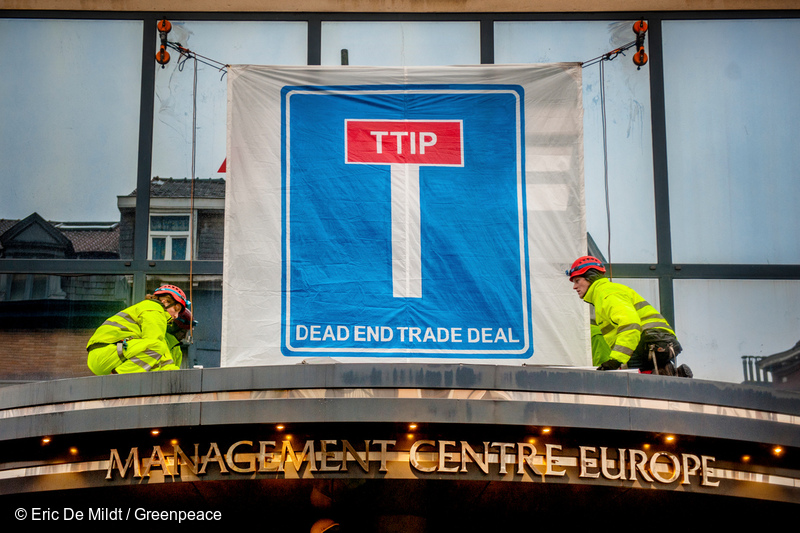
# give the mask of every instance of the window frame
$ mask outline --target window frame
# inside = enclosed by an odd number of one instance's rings
[[[157,260],[170,261],[179,261],[188,260],[188,258],[193,257],[194,243],[196,239],[196,228],[197,212],[190,213],[171,210],[169,211],[152,210],[150,213],[150,223],[148,229],[149,234],[148,241],[148,259],[153,261],[154,243],[154,239],[159,238],[165,238],[165,244],[164,257]],[[165,216],[180,217],[185,217],[188,221],[188,229],[184,230],[153,230],[152,225],[153,219],[157,217],[167,217]],[[176,238],[186,238],[186,249],[184,259],[172,259],[172,240]]]

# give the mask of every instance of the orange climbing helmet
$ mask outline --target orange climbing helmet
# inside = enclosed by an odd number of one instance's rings
[[[182,305],[184,309],[191,309],[191,302],[187,299],[185,294],[179,287],[172,285],[163,285],[156,289],[153,294],[157,296],[161,294],[166,294],[172,296],[175,300],[177,302]]]
[[[592,256],[584,256],[577,259],[572,265],[570,269],[565,272],[571,282],[574,277],[585,275],[584,274],[590,270],[596,270],[602,273],[607,272],[601,260]]]

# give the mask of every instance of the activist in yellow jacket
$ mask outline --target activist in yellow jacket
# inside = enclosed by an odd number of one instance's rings
[[[91,371],[97,375],[118,374],[162,370],[177,370],[172,351],[166,341],[167,324],[171,316],[157,299],[147,299],[121,311],[108,319],[97,329],[87,343],[88,358],[87,363]]]
[[[632,368],[641,368],[647,364],[647,353],[641,349],[637,352],[644,331],[653,329],[662,331],[674,337],[675,333],[665,318],[651,305],[634,290],[624,285],[612,282],[603,276],[593,281],[582,299],[594,306],[596,324],[611,349],[610,357]]]
[[[166,343],[170,351],[171,357],[175,366],[179,368],[181,367],[183,356],[183,352],[181,348],[181,340],[177,338],[171,333],[168,331],[165,336]]]
[[[596,323],[592,320],[590,327],[591,340],[592,364],[596,367],[607,361],[610,357],[610,348]]]
[[[166,337],[166,342],[171,352],[174,364],[181,368],[183,357],[182,343],[197,323],[193,318],[192,313],[187,309],[183,309],[168,323]]]

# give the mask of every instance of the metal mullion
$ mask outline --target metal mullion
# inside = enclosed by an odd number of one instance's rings
[[[320,16],[309,16],[307,22],[307,65],[321,65],[321,27],[322,21]]]
[[[748,264],[677,264],[673,266],[674,271],[673,279],[726,279],[749,280],[800,280],[800,265],[794,264],[777,265],[773,264],[768,265]]]
[[[680,280],[696,279],[717,280],[769,280],[800,281],[800,265],[794,264],[775,265],[759,264],[678,264],[670,265],[615,263],[613,267],[613,274],[615,278],[642,278]]]
[[[494,64],[494,28],[495,18],[480,18],[480,45],[481,64]]]
[[[160,273],[189,274],[189,261],[145,260],[69,259],[32,259],[10,258],[0,260],[0,274],[36,273],[58,275],[88,275],[92,274],[109,275],[134,275],[138,273],[145,275],[155,272]],[[195,274],[221,275],[223,271],[223,261],[194,260],[194,270]]]
[[[648,43],[650,55],[649,68],[650,79],[651,125],[654,189],[654,205],[656,232],[656,245],[658,269],[660,308],[661,312],[671,324],[675,325],[675,305],[674,298],[671,229],[669,195],[665,105],[661,19],[656,17],[648,18]]]
[[[158,18],[154,15],[144,15],[143,20],[142,63],[139,122],[139,137],[136,202],[133,236],[133,258],[136,265],[147,259],[149,244],[149,225],[150,187],[152,164],[153,125],[156,63],[155,61],[157,30],[156,26]],[[146,277],[143,271],[136,269],[134,273],[133,294],[134,302],[144,298],[145,292]]]

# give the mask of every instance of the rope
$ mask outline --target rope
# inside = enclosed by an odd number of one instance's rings
[[[613,279],[612,271],[611,244],[611,238],[612,236],[611,227],[610,203],[608,165],[607,134],[606,101],[605,94],[604,69],[604,60],[599,63],[600,77],[601,120],[602,124],[603,155],[604,177],[604,185],[607,225],[608,248],[607,253],[607,262],[609,266],[609,279]]]
[[[194,225],[195,209],[194,211],[196,168],[197,122],[197,101],[198,67],[200,63],[218,69],[224,77],[227,72],[228,65],[196,53],[177,43],[166,41],[166,46],[179,52],[180,56],[177,67],[182,72],[187,61],[193,59],[192,114],[192,145],[190,191],[189,246],[189,300],[194,302],[193,291],[193,267],[195,251]],[[193,341],[193,323],[190,323],[190,328],[186,340],[190,345]],[[196,305],[193,311],[193,316],[196,311]]]
[[[189,285],[190,301],[194,301],[193,292],[193,262],[195,253],[194,224],[195,211],[194,210],[194,194],[196,171],[196,142],[197,120],[197,80],[198,62],[197,57],[194,57],[194,65],[192,99],[193,110],[192,117],[192,150],[191,173],[189,232],[189,237],[190,241],[188,247],[190,251],[189,258]],[[190,323],[190,327],[188,335],[188,344],[193,343],[193,319]]]
[[[606,214],[607,230],[607,240],[608,240],[606,261],[608,265],[608,269],[609,279],[613,279],[612,269],[611,246],[612,239],[609,184],[608,159],[607,123],[606,104],[604,63],[614,59],[636,45],[636,41],[634,40],[620,47],[601,55],[581,63],[581,67],[585,68],[599,63],[601,117],[602,131],[603,155],[604,181],[604,187]]]
[[[620,47],[601,55],[581,63],[581,66],[584,68],[591,66],[599,62],[605,61],[609,61],[614,59],[620,55],[624,55],[623,52],[635,46],[636,42],[635,40]]]
[[[182,72],[185,62],[193,58],[195,62],[195,70],[197,67],[197,63],[199,62],[217,69],[221,72],[223,77],[227,72],[229,65],[198,54],[184,47],[179,43],[175,43],[167,41],[167,46],[179,52],[181,57],[178,61],[178,70]]]
[[[190,192],[189,242],[187,248],[189,252],[189,300],[193,302],[193,269],[195,250],[194,225],[195,211],[194,207],[195,203],[196,161],[197,137],[197,97],[198,75],[198,64],[202,63],[217,69],[222,73],[221,80],[227,73],[228,65],[196,53],[184,47],[179,43],[167,41],[166,37],[172,26],[165,18],[158,25],[161,41],[161,52],[157,56],[157,61],[162,64],[162,68],[169,60],[169,54],[165,52],[167,47],[179,52],[180,56],[177,65],[178,70],[182,72],[187,61],[193,59],[192,112],[192,124]],[[188,344],[193,344],[193,319],[189,325],[189,329],[186,340]],[[196,305],[193,314],[196,312]]]

